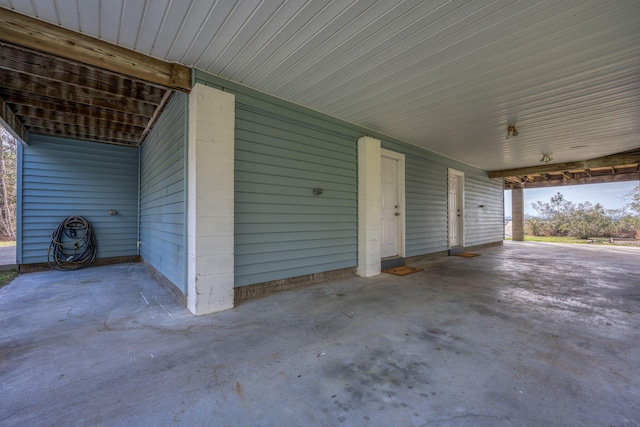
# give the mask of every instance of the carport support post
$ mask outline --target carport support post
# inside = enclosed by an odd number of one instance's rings
[[[362,277],[370,277],[380,274],[381,270],[380,244],[381,236],[381,141],[367,136],[358,139],[358,257],[357,274]]]
[[[523,195],[524,189],[522,186],[516,187],[514,186],[512,189],[512,241],[524,241],[524,197]]]
[[[188,287],[187,304],[190,311],[197,316],[232,308],[234,301],[234,153],[235,95],[196,83],[189,96],[188,165],[188,241],[187,265]]]

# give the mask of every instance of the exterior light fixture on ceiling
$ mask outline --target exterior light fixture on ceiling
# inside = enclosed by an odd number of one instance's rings
[[[540,160],[540,162],[547,163],[551,162],[554,159],[547,154],[543,154],[543,156]]]
[[[519,134],[519,133],[516,128],[515,125],[509,125],[508,128],[506,139],[509,139],[513,137],[517,137]]]

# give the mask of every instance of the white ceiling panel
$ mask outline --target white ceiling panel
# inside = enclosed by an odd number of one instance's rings
[[[0,0],[0,6],[170,61],[196,67],[262,91],[437,152],[487,170],[504,169],[537,165],[542,153],[549,153],[556,162],[576,161],[640,148],[640,2],[632,0],[553,1],[479,0],[407,0],[403,1],[337,0]],[[521,135],[505,140],[507,126],[515,123]]]

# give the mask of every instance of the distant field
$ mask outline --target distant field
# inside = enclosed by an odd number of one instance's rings
[[[612,244],[608,238],[578,239],[580,238],[564,236],[535,236],[525,235],[524,239],[525,241],[536,242],[562,243],[575,244],[592,244],[605,245],[628,246],[640,246],[640,241],[631,239],[614,239]],[[511,236],[506,236],[504,240],[512,240]]]

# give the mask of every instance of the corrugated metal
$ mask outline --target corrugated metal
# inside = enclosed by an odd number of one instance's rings
[[[187,95],[175,92],[141,147],[140,178],[140,239],[141,243],[140,254],[145,260],[177,286],[183,293],[187,293],[186,272],[186,227],[186,188],[185,173],[187,129],[186,125]]]
[[[638,148],[638,118],[640,114],[640,2],[633,0],[537,1],[491,0],[376,1],[330,0],[227,1],[173,0],[136,1],[34,0],[28,1],[0,0],[1,6],[170,61],[181,62],[287,100],[487,170],[537,165],[543,152],[550,153],[556,162],[577,161]],[[517,123],[520,137],[505,142],[507,125]]]
[[[138,148],[133,148],[37,135],[30,135],[30,145],[21,149],[22,178],[20,183],[21,197],[20,249],[19,258],[23,264],[46,262],[52,230],[67,217],[75,215],[84,216],[92,225],[97,238],[98,258],[135,255],[138,230]],[[118,215],[108,215],[109,210],[116,210]]]

